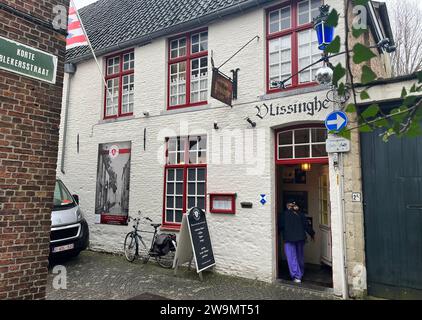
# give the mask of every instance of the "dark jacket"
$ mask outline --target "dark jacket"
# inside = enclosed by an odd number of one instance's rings
[[[306,240],[306,233],[313,237],[315,233],[307,219],[305,215],[300,211],[296,213],[292,210],[287,210],[281,215],[280,224],[280,231],[282,232],[283,240],[289,242],[303,241]]]

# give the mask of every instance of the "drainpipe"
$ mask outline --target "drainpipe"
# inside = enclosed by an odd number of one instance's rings
[[[347,250],[346,245],[346,237],[345,214],[345,208],[344,185],[344,154],[340,152],[339,157],[339,169],[340,177],[339,185],[340,189],[339,196],[340,222],[341,245],[340,248],[341,252],[342,280],[342,298],[346,300],[349,299],[348,284],[347,258],[346,251]]]
[[[73,75],[76,71],[76,65],[71,63],[66,63],[64,68],[65,73],[69,74],[68,75],[68,79],[66,89],[66,96],[64,105],[65,109],[64,117],[63,122],[64,120],[63,127],[63,138],[62,145],[61,166],[61,171],[64,175],[65,174],[64,167],[65,158],[66,146],[67,139],[68,115],[69,106],[70,94],[70,86]]]

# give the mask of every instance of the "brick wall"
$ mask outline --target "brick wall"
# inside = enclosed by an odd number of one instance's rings
[[[59,62],[56,86],[0,70],[0,299],[41,299],[45,298],[49,245],[50,219],[55,180],[58,143],[58,130],[60,121],[61,97],[63,78],[63,61],[65,46],[65,36],[55,31],[41,26],[0,9],[0,35],[58,56]],[[43,1],[1,1],[6,4],[48,22],[53,19],[53,5],[67,5],[67,0]]]

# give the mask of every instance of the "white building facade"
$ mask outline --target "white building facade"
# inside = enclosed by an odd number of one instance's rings
[[[332,275],[332,286],[335,294],[363,295],[366,289],[362,204],[351,200],[351,193],[361,193],[358,136],[352,135],[352,151],[340,159],[338,168],[325,150],[327,131],[323,125],[327,115],[335,109],[329,88],[314,83],[313,77],[318,66],[293,78],[286,89],[271,88],[271,81],[284,79],[321,57],[311,22],[322,2],[318,0],[293,1],[258,1],[254,6],[248,1],[239,1],[239,11],[226,15],[210,20],[196,19],[197,25],[158,37],[151,36],[150,41],[132,45],[108,52],[106,46],[98,58],[109,89],[108,95],[95,62],[88,54],[72,57],[67,60],[76,67],[76,73],[66,74],[58,169],[58,175],[72,192],[80,196],[81,206],[90,228],[90,249],[109,252],[122,252],[124,235],[132,229],[120,219],[110,218],[113,206],[123,214],[136,215],[138,211],[177,234],[182,214],[193,206],[201,206],[206,212],[216,261],[215,272],[272,282],[280,278],[284,267],[281,237],[277,221],[287,199],[292,197],[300,203],[311,219],[317,240],[306,244],[305,261],[313,265],[327,265]],[[131,142],[124,152],[129,152],[130,175],[126,168],[115,172],[118,183],[125,186],[123,191],[116,191],[111,201],[112,178],[103,176],[102,187],[107,180],[108,194],[99,209],[99,171],[99,145],[118,146],[120,142]],[[239,68],[238,97],[230,107],[210,97],[212,60],[218,67],[255,36],[254,40],[219,70],[230,76],[231,70]],[[335,33],[344,40],[344,1],[328,0],[323,2],[340,12],[340,21]],[[92,17],[101,6],[94,4],[82,11],[82,19]],[[344,55],[332,61],[344,63]],[[108,214],[103,221],[100,210]],[[95,48],[95,34],[91,39]],[[128,203],[123,199],[128,193]]]

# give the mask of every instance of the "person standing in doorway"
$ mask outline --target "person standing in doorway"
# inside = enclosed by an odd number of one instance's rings
[[[311,226],[308,222],[304,213],[300,211],[300,209],[293,199],[287,202],[286,209],[281,218],[280,226],[283,237],[285,254],[287,259],[290,275],[293,281],[297,283],[301,283],[304,272],[304,247],[306,239],[306,232],[314,240],[315,233]]]

